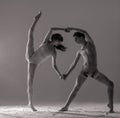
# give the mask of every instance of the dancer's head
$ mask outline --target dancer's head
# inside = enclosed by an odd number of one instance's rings
[[[73,35],[74,38],[76,43],[81,44],[85,43],[86,42],[85,39],[85,35],[84,34],[79,32],[75,32]]]
[[[59,50],[64,51],[66,50],[66,47],[61,44],[63,42],[63,38],[61,34],[57,33],[53,34],[51,37],[51,41],[54,45],[55,48]]]

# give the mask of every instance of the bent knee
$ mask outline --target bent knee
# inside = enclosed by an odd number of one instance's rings
[[[114,84],[110,79],[107,83],[108,88],[114,89],[112,88],[114,88]]]
[[[114,84],[110,79],[109,84],[110,89],[111,88],[114,88]]]
[[[26,60],[30,62],[30,60],[32,60],[33,53],[32,55],[31,53],[31,55],[26,52],[25,56]]]
[[[26,55],[25,58],[26,56],[26,61],[29,63],[33,63],[34,64],[35,63],[33,58],[31,57],[33,56]]]
[[[26,57],[26,61],[29,63],[31,63],[31,59],[27,56]]]
[[[25,54],[25,57],[26,61],[29,61],[29,57],[28,54]]]

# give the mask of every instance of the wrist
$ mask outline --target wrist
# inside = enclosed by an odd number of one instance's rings
[[[61,78],[62,74],[61,73],[58,74]]]
[[[64,75],[67,77],[68,75],[68,73]]]

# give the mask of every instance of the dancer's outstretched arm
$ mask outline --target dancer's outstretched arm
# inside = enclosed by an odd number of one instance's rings
[[[52,57],[52,66],[57,73],[60,78],[61,78],[62,75],[59,70],[56,64],[56,52]]]
[[[65,80],[67,77],[72,71],[76,66],[79,60],[81,55],[79,51],[78,51],[75,58],[73,62],[69,68],[66,74],[63,74],[61,77],[63,78],[60,78]]]
[[[67,28],[66,29],[66,30],[71,31],[71,30],[75,30],[79,32],[84,34],[86,38],[86,40],[93,43],[93,41],[91,37],[88,33],[88,32],[82,29],[70,27],[69,27]]]

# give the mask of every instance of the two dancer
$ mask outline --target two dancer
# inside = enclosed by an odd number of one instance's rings
[[[52,56],[52,62],[53,67],[56,71],[60,77],[60,78],[65,80],[75,67],[81,56],[82,56],[84,64],[83,62],[83,64],[82,69],[77,79],[74,87],[65,105],[61,110],[62,111],[67,111],[70,104],[72,102],[82,85],[88,77],[91,77],[106,85],[108,88],[108,95],[109,103],[108,101],[109,112],[113,112],[113,98],[114,90],[113,92],[114,86],[114,85],[112,81],[108,79],[105,75],[100,72],[97,67],[97,58],[96,49],[94,43],[92,39],[87,32],[81,29],[73,28],[51,28],[49,32],[47,34],[44,40],[40,46],[35,52],[34,47],[34,40],[33,35],[36,24],[38,21],[41,15],[41,11],[35,18],[33,23],[29,30],[27,47],[26,48],[26,58],[28,62],[28,81],[27,85],[28,97],[29,106],[31,107],[33,111],[37,111],[36,110],[33,105],[32,101],[33,91],[33,84],[34,74],[37,66],[46,58],[50,56]],[[63,37],[59,34],[53,34],[53,30],[54,32],[56,30],[62,30],[66,32],[70,32],[72,30],[78,31],[73,34],[74,39],[75,37],[75,42],[81,46],[80,50],[77,51],[76,57],[74,61],[70,67],[67,73],[62,75],[58,69],[56,65],[56,51],[57,49],[63,51],[65,51],[66,47],[65,47],[60,43],[63,41]]]
[[[33,83],[35,71],[37,66],[43,62],[43,60],[44,60],[49,57],[52,56],[52,65],[55,70],[57,73],[60,78],[62,75],[57,67],[56,62],[57,51],[55,50],[59,50],[64,52],[66,49],[66,47],[62,45],[63,39],[62,35],[58,33],[53,34],[53,32],[57,30],[61,30],[65,31],[65,29],[61,28],[52,28],[50,29],[45,37],[45,38],[37,50],[34,50],[34,39],[33,35],[34,33],[35,27],[38,21],[41,16],[41,11],[39,14],[35,16],[34,21],[32,25],[29,30],[28,35],[28,40],[26,48],[26,59],[28,63],[28,76],[27,85],[28,99],[28,103],[29,105],[33,111],[37,111],[36,110],[33,105],[32,101],[33,93]]]

